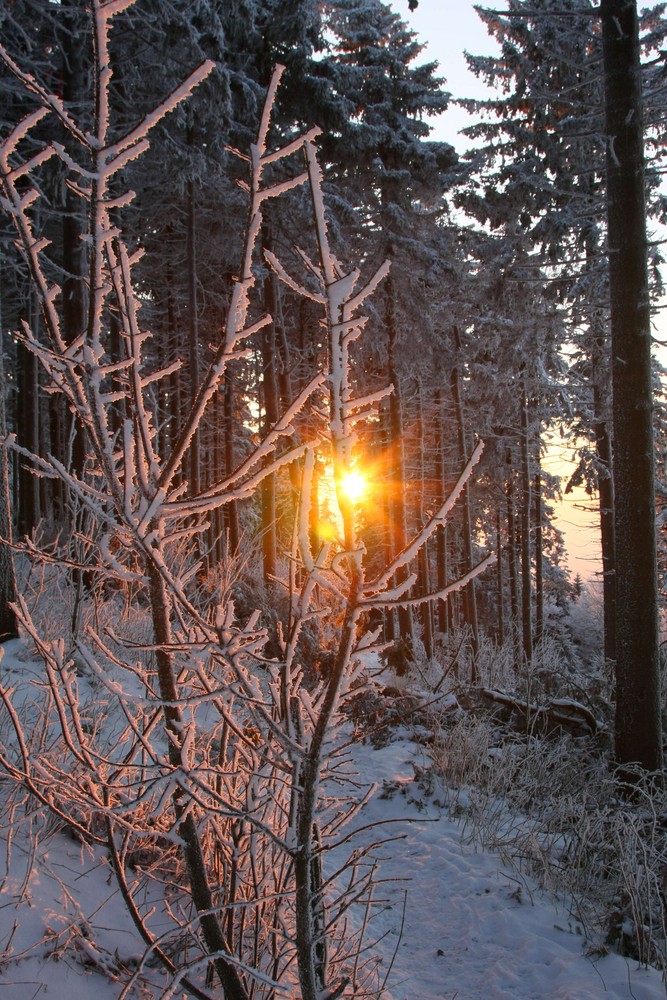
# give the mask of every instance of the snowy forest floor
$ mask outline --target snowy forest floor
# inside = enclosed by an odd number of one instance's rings
[[[464,841],[461,824],[451,819],[442,801],[445,790],[432,783],[426,790],[420,778],[430,763],[427,751],[406,728],[393,731],[391,740],[380,748],[367,741],[350,744],[350,763],[362,782],[374,782],[377,788],[354,825],[364,827],[359,837],[388,840],[376,852],[382,859],[376,913],[370,925],[371,950],[379,957],[378,978],[387,977],[384,1000],[586,1000],[599,997],[651,1000],[666,996],[662,974],[614,953],[586,958],[589,946],[566,900],[554,901],[543,894],[529,876],[519,876],[491,852],[475,849]],[[142,952],[102,853],[91,852],[52,825],[33,824],[43,832],[31,841],[25,821],[8,839],[8,824],[0,820],[3,848],[11,840],[11,851],[3,849],[0,892],[0,987],[6,1000],[39,1000],[43,997],[75,999],[118,1000],[125,979]],[[132,997],[152,1000],[162,993],[148,969]],[[14,660],[20,644],[11,643],[6,650],[3,670],[27,666]]]

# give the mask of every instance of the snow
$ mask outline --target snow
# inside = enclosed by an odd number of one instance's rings
[[[387,840],[376,849],[381,882],[376,893],[377,911],[370,923],[369,937],[379,961],[379,979],[387,978],[384,1000],[590,1000],[603,996],[612,1000],[657,1000],[665,995],[661,974],[615,954],[586,958],[587,944],[565,901],[555,902],[541,893],[530,879],[505,869],[498,856],[468,846],[445,806],[446,789],[432,784],[426,791],[418,779],[429,763],[427,750],[404,729],[388,745],[378,748],[369,743],[351,742],[347,767],[376,788],[353,822],[361,831],[354,843]],[[90,849],[37,816],[15,823],[10,866],[4,846],[13,814],[5,806],[7,784],[0,786],[3,808],[0,872],[0,986],[8,1000],[36,1000],[47,996],[72,1000],[120,1000],[124,984],[138,966],[143,947],[132,927],[103,851]],[[148,963],[141,971],[140,984],[126,995],[149,1000],[162,996],[159,975]],[[14,678],[31,670],[19,641],[6,644],[2,670]],[[349,846],[336,847],[328,864],[335,866]],[[360,798],[369,789],[359,786]]]
[[[530,878],[506,871],[496,854],[476,850],[462,842],[460,827],[434,802],[421,793],[413,774],[428,763],[424,748],[406,739],[380,749],[356,745],[352,751],[359,772],[373,777],[381,787],[362,813],[361,822],[398,818],[391,835],[405,837],[390,844],[391,859],[382,865],[381,877],[397,879],[396,886],[385,893],[391,906],[371,925],[375,936],[388,932],[379,946],[386,966],[396,946],[405,889],[407,893],[404,927],[385,996],[386,1000],[566,1000],[592,1000],[597,997],[644,1000],[664,998],[665,991],[660,972],[645,969],[615,953],[589,960],[584,953],[586,944],[564,901],[559,906],[540,892]]]

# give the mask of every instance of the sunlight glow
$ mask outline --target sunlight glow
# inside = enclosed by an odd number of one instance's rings
[[[343,477],[341,483],[341,487],[344,494],[351,503],[358,503],[364,496],[368,486],[366,479],[358,470],[352,470]]]

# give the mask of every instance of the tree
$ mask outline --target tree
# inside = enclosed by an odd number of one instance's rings
[[[621,765],[638,764],[652,771],[662,767],[662,741],[660,711],[660,678],[655,525],[655,485],[653,436],[650,301],[647,267],[646,212],[642,99],[638,19],[635,0],[601,0],[605,83],[607,215],[611,318],[613,412],[613,467],[616,549],[616,757]]]
[[[564,322],[558,349],[567,338],[576,348],[568,353],[569,377],[560,377],[560,418],[586,443],[592,436],[595,448],[583,447],[572,482],[584,480],[591,491],[598,488],[603,569],[606,657],[613,659],[614,548],[611,477],[608,347],[606,336],[606,277],[604,269],[604,163],[597,138],[602,128],[602,96],[598,68],[600,46],[588,0],[575,0],[566,8],[553,0],[539,0],[528,9],[523,4],[511,1],[507,15],[482,10],[478,11],[503,50],[500,57],[468,57],[472,69],[502,91],[498,98],[465,104],[484,113],[485,120],[468,131],[485,142],[472,165],[478,185],[462,192],[461,201],[479,219],[505,231],[507,240],[523,244],[530,255],[525,264],[545,267],[543,294],[562,308]]]
[[[87,452],[82,468],[71,468],[47,454],[30,456],[43,474],[59,478],[87,516],[76,524],[88,554],[87,628],[46,639],[24,594],[18,596],[19,618],[44,662],[39,720],[26,732],[8,688],[0,685],[3,716],[16,739],[0,748],[0,764],[8,778],[87,841],[104,846],[129,913],[146,944],[146,957],[160,961],[169,992],[185,991],[206,1000],[220,987],[226,1000],[272,997],[280,986],[311,1000],[340,996],[352,975],[352,991],[366,993],[360,935],[349,935],[346,913],[356,901],[370,908],[375,865],[362,866],[363,849],[346,866],[344,885],[322,879],[322,860],[357,807],[340,794],[338,722],[364,655],[378,639],[367,620],[380,609],[445,598],[494,561],[489,556],[466,576],[433,593],[414,595],[415,576],[393,583],[448,517],[483,449],[478,444],[449,494],[389,565],[366,577],[363,548],[356,536],[354,505],[341,486],[355,459],[357,428],[389,390],[356,394],[349,352],[366,325],[359,310],[388,272],[384,263],[362,282],[360,270],[341,266],[330,246],[314,130],[294,132],[282,145],[270,148],[271,114],[282,68],[271,79],[256,141],[244,159],[248,173],[248,227],[225,318],[191,405],[166,441],[159,434],[155,385],[171,377],[178,362],[156,366],[139,308],[145,291],[132,272],[140,254],[131,252],[111,215],[132,196],[123,191],[123,168],[146,149],[150,127],[178,106],[213,69],[206,61],[152,111],[120,127],[110,101],[109,29],[113,18],[121,18],[131,0],[92,1],[95,104],[92,129],[82,130],[75,115],[0,48],[0,57],[26,85],[32,106],[0,143],[1,202],[16,229],[17,242],[41,305],[43,336],[24,323],[22,339],[86,431]],[[232,471],[194,490],[183,473],[195,435],[222,386],[226,369],[252,351],[252,338],[270,322],[258,291],[259,237],[268,203],[307,183],[314,214],[301,277],[292,275],[276,255],[265,251],[264,263],[288,288],[319,306],[327,339],[326,365],[317,364],[274,424]],[[265,477],[292,465],[300,486],[283,588],[287,599],[273,654],[259,607],[238,614],[229,580],[236,566],[230,552],[213,591],[199,585],[206,559],[196,544],[215,512],[237,498],[255,496]],[[88,326],[70,343],[62,335],[62,291],[52,280],[48,243],[39,228],[39,176],[43,165],[59,154],[88,215],[87,245]],[[314,465],[321,450],[330,455],[342,527],[341,536],[312,548],[310,506]],[[305,684],[307,645],[329,635],[332,668]],[[69,580],[69,564],[55,547],[25,543],[24,555]],[[52,141],[33,154],[31,131],[48,123],[71,134],[75,155]],[[158,938],[151,922],[155,891],[164,891],[165,867],[171,895]],[[145,850],[156,861],[151,891],[133,871],[133,860]],[[103,693],[88,715],[80,694],[86,680]]]
[[[568,352],[570,373],[563,397],[563,418],[580,441],[579,462],[570,483],[584,483],[590,492],[598,492],[604,592],[605,656],[612,663],[616,658],[616,570],[612,458],[611,359],[608,275],[606,264],[606,164],[600,136],[604,131],[604,92],[599,68],[602,58],[602,35],[596,10],[588,0],[574,0],[565,8],[552,0],[538,0],[531,7],[511,1],[507,14],[479,12],[502,46],[501,58],[471,58],[473,68],[501,87],[504,93],[496,100],[473,105],[493,112],[493,119],[472,128],[474,134],[496,142],[484,147],[483,163],[489,174],[477,170],[483,185],[483,197],[474,191],[464,193],[469,208],[495,225],[509,217],[531,246],[533,259],[545,263],[551,278],[548,293],[566,309],[572,350]],[[643,13],[646,66],[642,66],[642,78],[650,99],[650,116],[644,127],[659,132],[660,111],[655,101],[660,92],[662,61],[648,58],[659,49],[665,30],[663,7]],[[663,211],[663,200],[658,192],[660,145],[654,137],[653,163],[646,176],[650,212],[655,216]],[[659,249],[651,248],[652,280],[656,280]]]
[[[434,63],[417,63],[422,47],[405,22],[382,0],[347,0],[323,5],[324,23],[332,39],[330,56],[322,71],[343,104],[346,119],[324,141],[325,177],[339,204],[357,210],[365,222],[350,233],[350,252],[362,260],[365,254],[392,259],[394,267],[381,293],[384,301],[380,330],[385,342],[368,370],[381,369],[395,389],[382,410],[384,441],[382,467],[387,493],[385,546],[390,559],[402,550],[418,516],[418,505],[410,504],[406,427],[419,422],[418,406],[408,413],[406,384],[417,376],[413,356],[406,362],[406,339],[415,335],[412,317],[419,298],[423,305],[420,333],[426,353],[435,309],[425,289],[438,249],[434,232],[442,205],[442,197],[458,159],[450,144],[428,140],[431,128],[423,116],[444,110],[449,99]],[[413,620],[409,609],[401,607],[386,614],[387,638],[400,635],[409,650],[413,639]]]
[[[0,643],[12,638],[18,637],[18,621],[13,605],[16,599],[16,586],[14,570],[12,546],[13,539],[8,456],[7,450],[0,443]],[[7,433],[5,406],[6,395],[5,386],[5,361],[4,332],[2,328],[0,314],[0,436],[5,437]]]

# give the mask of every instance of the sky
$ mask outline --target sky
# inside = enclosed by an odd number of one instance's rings
[[[392,0],[391,6],[415,30],[426,47],[421,61],[438,60],[441,75],[446,79],[448,89],[456,97],[483,97],[488,95],[488,90],[468,69],[463,52],[467,49],[472,55],[490,54],[497,51],[497,47],[474,9],[472,0],[419,0],[416,10],[411,12],[407,0]],[[466,114],[462,109],[451,106],[435,124],[433,138],[447,140],[460,151],[465,148],[466,140],[457,133],[468,121]]]

